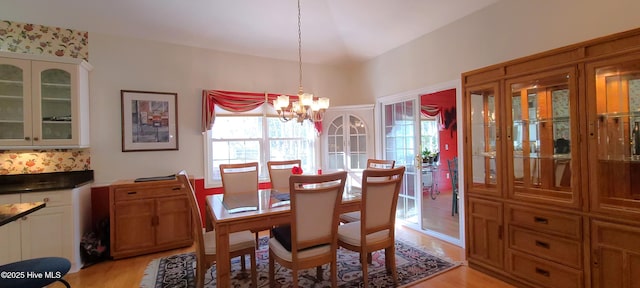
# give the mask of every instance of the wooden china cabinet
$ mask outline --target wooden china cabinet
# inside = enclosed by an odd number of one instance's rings
[[[640,269],[640,153],[640,28],[467,72],[462,74],[464,126],[468,128],[464,136],[467,245],[467,255],[470,266],[523,287],[640,287],[640,277],[636,275]]]

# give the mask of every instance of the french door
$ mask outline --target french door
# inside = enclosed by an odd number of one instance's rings
[[[382,132],[382,142],[384,159],[394,159],[396,162],[396,167],[401,166],[406,166],[404,179],[399,196],[396,214],[397,219],[409,223],[419,225],[421,214],[420,208],[421,194],[421,171],[416,168],[417,161],[416,158],[420,152],[419,135],[419,105],[416,99],[407,100],[400,100],[385,102],[381,102],[382,115],[381,124]]]

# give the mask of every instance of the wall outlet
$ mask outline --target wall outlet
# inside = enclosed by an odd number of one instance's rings
[[[447,172],[446,175],[446,179],[449,179],[450,177],[450,173]]]
[[[445,151],[448,151],[449,149],[448,144],[445,144]]]

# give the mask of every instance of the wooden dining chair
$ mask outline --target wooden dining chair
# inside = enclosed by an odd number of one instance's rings
[[[395,167],[395,160],[375,159],[367,159],[367,169],[391,169]],[[344,213],[340,215],[340,221],[343,223],[348,223],[358,221],[360,220],[360,211],[354,211],[352,212]]]
[[[297,160],[271,161],[267,162],[268,171],[270,179],[271,184],[271,188],[277,191],[289,193],[289,176],[293,175],[291,171],[292,167],[296,166],[301,167],[301,160],[299,159]]]
[[[398,168],[381,170],[367,169],[363,172],[363,179],[361,205],[361,220],[338,226],[338,245],[345,248],[359,253],[362,267],[364,287],[368,287],[368,259],[367,255],[378,250],[385,249],[385,264],[387,271],[391,273],[397,285],[397,272],[395,260],[395,217],[398,197],[405,170],[404,166]],[[379,180],[382,176],[386,180]]]
[[[347,175],[345,171],[335,173],[322,175],[293,175],[289,178],[290,194],[291,222],[290,226],[280,226],[273,229],[273,236],[269,241],[269,280],[270,287],[274,287],[275,270],[275,261],[281,264],[281,266],[292,270],[292,279],[293,287],[298,287],[298,270],[316,267],[317,279],[322,280],[322,265],[330,262],[331,287],[337,287],[337,240],[338,214]]]
[[[259,181],[259,166],[258,162],[248,162],[250,163],[226,164],[220,164],[219,166],[223,187],[223,194],[225,195],[240,193],[252,193],[257,194]],[[261,231],[268,230],[272,227],[265,227],[262,229],[255,229],[250,231],[255,234],[255,240],[257,243],[259,239],[258,233]]]
[[[203,288],[205,275],[206,272],[216,260],[216,242],[215,231],[204,231],[199,206],[196,199],[195,190],[193,189],[185,171],[181,171],[177,174],[177,178],[182,184],[182,188],[189,197],[194,233],[196,261],[196,288]],[[251,287],[256,288],[257,284],[256,251],[256,243],[253,234],[248,231],[234,232],[229,235],[229,247],[230,258],[241,256],[241,267],[244,272],[246,269],[245,260],[244,255],[250,255],[251,269]]]

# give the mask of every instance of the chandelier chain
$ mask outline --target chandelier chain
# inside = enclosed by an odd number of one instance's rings
[[[301,94],[303,90],[302,81],[302,62],[301,41],[301,13],[300,0],[298,0],[298,45],[299,65],[299,94]]]

